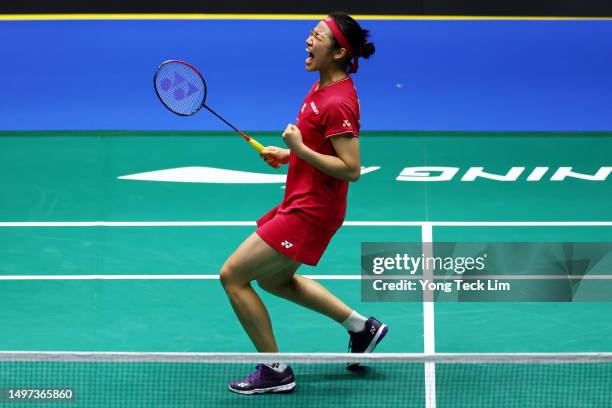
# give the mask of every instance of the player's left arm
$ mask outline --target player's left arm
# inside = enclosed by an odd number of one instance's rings
[[[352,181],[358,181],[361,172],[360,157],[359,139],[349,132],[332,136],[331,141],[336,152],[337,156],[328,155],[322,154],[311,149],[302,142],[302,137],[298,128],[294,124],[289,124],[283,134],[283,138],[288,147],[299,157],[303,160],[314,166],[321,171],[334,177],[340,179]]]

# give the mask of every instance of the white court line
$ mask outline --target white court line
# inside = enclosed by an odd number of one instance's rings
[[[30,280],[219,280],[219,274],[197,275],[188,275],[184,274],[170,275],[146,275],[141,275],[0,275],[0,281],[5,280],[13,281]],[[316,280],[360,280],[362,275],[302,275],[308,278]]]
[[[424,226],[425,224],[433,226],[446,226],[451,227],[472,226],[476,227],[497,226],[516,226],[520,227],[537,226],[612,226],[612,221],[345,221],[344,226]]]
[[[22,280],[218,280],[220,275],[214,274],[203,275],[193,274],[162,274],[158,275],[144,274],[137,274],[135,275],[0,275],[0,281],[5,280],[13,280],[17,281]],[[444,276],[433,277],[434,280],[491,280],[495,279],[502,280],[612,280],[612,275],[607,274],[597,275],[571,276],[567,275],[493,275],[489,276],[485,275],[460,277]],[[415,276],[390,275],[383,277],[378,276],[356,275],[301,275],[314,280],[359,280],[368,279],[373,280],[378,279],[382,280],[397,279],[416,280],[425,278],[421,275]]]
[[[7,280],[19,281],[20,280],[219,280],[219,275],[0,275],[0,281]],[[433,280],[475,280],[480,279],[484,280],[488,279],[511,280],[612,280],[612,275],[588,275],[580,276],[558,275],[480,275],[478,276],[455,277],[449,276],[434,276]],[[307,278],[317,280],[359,280],[368,279],[373,280],[378,279],[382,280],[397,279],[415,280],[425,278],[422,276],[404,276],[400,275],[394,276],[390,275],[383,277],[378,276],[356,275],[301,275]]]
[[[490,221],[345,221],[343,226],[386,227],[401,227],[410,226],[421,227],[425,224],[436,226],[459,227],[463,226],[480,227],[495,226],[508,227],[512,226],[523,227],[553,226],[576,227],[583,227],[612,226],[612,221]],[[0,222],[0,227],[175,227],[213,227],[217,226],[234,227],[256,226],[256,221],[91,221],[69,222],[56,221],[58,222]]]
[[[435,328],[434,295],[433,291],[427,290],[423,292],[423,329],[424,355],[435,355]],[[436,408],[436,386],[435,363],[427,361],[424,365],[424,370],[425,398],[426,408]],[[421,229],[422,252],[424,257],[433,257],[433,228],[431,223],[423,223]],[[423,277],[427,279],[432,279],[434,275],[433,268],[426,266],[423,270]]]
[[[84,221],[82,222],[0,222],[0,227],[170,227],[175,226],[180,227],[189,226],[202,226],[206,227],[221,226],[235,226],[239,227],[246,226],[256,226],[256,221]]]

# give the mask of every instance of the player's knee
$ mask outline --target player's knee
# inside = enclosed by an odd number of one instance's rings
[[[227,291],[231,288],[234,281],[233,277],[234,273],[233,268],[226,262],[222,267],[219,274],[220,282],[223,287]]]
[[[250,284],[250,280],[246,279],[241,273],[241,269],[230,260],[225,263],[222,267],[219,274],[220,280],[221,283],[228,295],[232,296]]]

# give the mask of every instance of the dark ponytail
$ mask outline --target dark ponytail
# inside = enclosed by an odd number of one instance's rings
[[[358,57],[369,58],[375,51],[375,47],[373,43],[368,41],[370,35],[369,30],[363,29],[361,27],[352,17],[344,13],[337,12],[329,14],[329,15],[337,24],[348,42]],[[334,37],[334,48],[336,49],[341,48]],[[347,68],[352,63],[347,58]]]
[[[375,51],[375,47],[373,43],[369,42],[366,41],[362,46],[360,56],[366,59],[370,57]]]

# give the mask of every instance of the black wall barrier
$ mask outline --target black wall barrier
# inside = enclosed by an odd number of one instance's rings
[[[487,0],[397,0],[392,1],[370,0],[338,0],[334,1],[312,0],[301,2],[282,0],[262,0],[258,1],[240,0],[217,1],[201,0],[151,0],[147,1],[111,0],[6,0],[0,2],[0,13],[162,13],[251,13],[324,14],[331,11],[343,11],[353,14],[431,15],[533,16],[555,16],[600,17],[612,16],[612,0],[509,0],[505,1]]]

